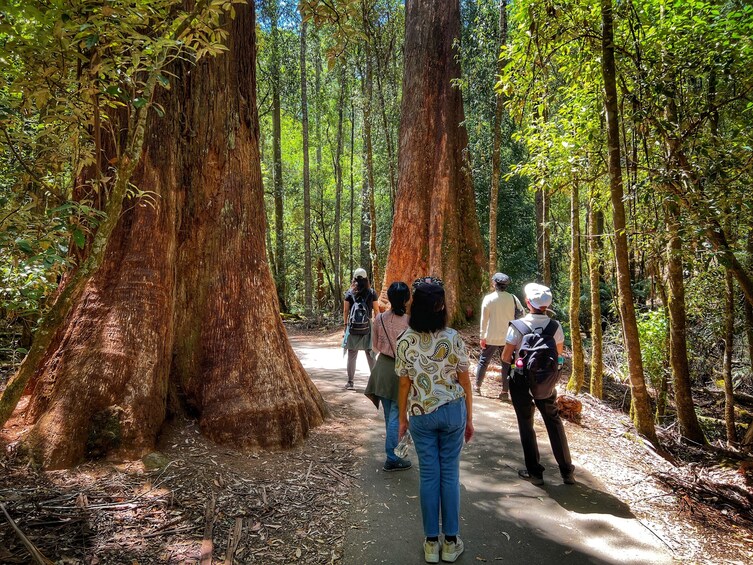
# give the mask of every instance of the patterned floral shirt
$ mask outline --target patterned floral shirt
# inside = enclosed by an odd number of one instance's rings
[[[409,328],[403,334],[397,342],[396,373],[401,377],[410,378],[411,384],[408,400],[408,411],[410,415],[419,415],[432,412],[442,405],[465,396],[464,390],[458,382],[457,373],[469,370],[469,363],[465,345],[456,330],[448,328],[435,332],[417,332]]]

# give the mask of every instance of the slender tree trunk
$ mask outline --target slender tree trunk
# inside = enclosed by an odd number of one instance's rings
[[[492,170],[491,176],[489,208],[489,258],[488,269],[490,277],[497,271],[498,260],[497,245],[497,229],[499,186],[501,174],[501,159],[502,123],[504,116],[504,108],[505,98],[502,93],[495,93],[495,109],[493,129]],[[499,13],[499,48],[507,43],[507,0],[500,0]],[[497,64],[497,73],[502,74],[506,61],[500,58]]]
[[[280,318],[274,284],[266,261],[263,201],[255,95],[255,18],[252,4],[236,6],[236,18],[228,21],[228,52],[193,66],[180,62],[172,71],[176,78],[170,91],[162,94],[166,117],[148,130],[143,161],[132,180],[160,195],[155,206],[129,206],[118,220],[101,265],[73,306],[42,365],[27,416],[34,425],[28,440],[31,453],[48,468],[60,468],[109,453],[121,456],[139,456],[152,449],[168,405],[172,410],[184,408],[197,417],[203,432],[216,441],[242,446],[285,447],[302,439],[310,428],[323,420],[324,404],[290,347]],[[190,138],[182,134],[187,129],[194,133]]]
[[[377,85],[377,89],[380,105],[380,109],[385,140],[385,146],[387,153],[387,160],[390,189],[390,198],[391,212],[394,217],[394,204],[396,199],[397,189],[397,185],[394,141],[388,118],[384,93],[382,82],[383,70],[380,61],[379,53],[377,50],[375,58],[377,65],[376,79]]]
[[[549,196],[547,192],[544,188],[538,188],[535,197],[537,232],[537,255],[540,275],[542,282],[546,285],[551,285],[550,233],[548,221],[549,211]]]
[[[682,436],[696,443],[705,444],[706,440],[696,414],[692,394],[687,347],[687,328],[682,253],[682,241],[680,233],[679,211],[676,203],[668,202],[666,206],[667,246],[667,307],[669,314],[669,327],[670,343],[669,352],[678,422]]]
[[[360,241],[360,266],[372,273],[370,255],[370,239],[371,225],[369,198],[370,197],[367,150],[368,143],[367,142],[366,128],[364,126],[363,133],[363,148],[362,153],[363,169],[361,191]]]
[[[272,46],[271,69],[273,140],[273,183],[275,226],[275,271],[277,293],[281,311],[288,312],[286,298],[286,268],[284,222],[284,190],[282,172],[281,139],[281,79],[280,60],[281,42],[278,24],[278,10],[277,3],[273,2],[271,8],[271,38]]]
[[[307,48],[306,43],[307,23],[304,19],[301,25],[300,62],[301,85],[302,124],[303,146],[303,186],[304,208],[304,312],[306,317],[311,318],[313,311],[313,290],[311,239],[311,217],[310,184],[309,139],[307,76]]]
[[[458,0],[441,4],[428,0],[407,0],[406,7],[405,59],[400,133],[399,174],[397,201],[384,282],[400,280],[409,282],[422,275],[434,275],[444,278],[448,318],[451,323],[463,322],[476,311],[482,290],[482,277],[485,262],[468,163],[465,153],[467,146],[461,91],[452,84],[461,74],[455,45],[460,36],[460,12]],[[379,302],[386,303],[386,283]]]
[[[346,65],[344,61],[341,63],[338,108],[338,119],[336,143],[336,150],[333,163],[336,185],[334,227],[334,254],[333,259],[334,281],[334,296],[335,312],[339,311],[342,297],[342,276],[341,253],[341,219],[343,184],[343,178],[342,159],[344,143],[344,108],[346,92]]]
[[[725,420],[727,440],[729,444],[734,445],[737,443],[737,437],[735,423],[735,405],[732,375],[732,364],[734,337],[735,300],[734,289],[734,277],[728,269],[725,273],[725,307],[724,340],[725,345],[723,361],[723,375],[725,395]]]
[[[350,158],[349,163],[350,175],[349,198],[349,272],[351,273],[355,270],[354,261],[354,229],[355,197],[354,163],[355,141],[355,103],[351,98],[350,135]]]
[[[572,349],[572,363],[571,374],[567,387],[572,392],[578,393],[582,390],[584,382],[584,356],[580,326],[580,296],[581,292],[580,255],[580,213],[578,180],[572,184],[571,195],[571,237],[570,292],[569,318]]]
[[[609,157],[610,190],[613,209],[613,220],[615,232],[615,252],[617,284],[619,291],[619,305],[621,314],[630,378],[635,425],[638,431],[654,444],[658,445],[648,393],[646,388],[629,271],[629,250],[626,229],[620,150],[618,104],[614,47],[612,0],[601,0],[602,30],[602,72],[604,81]]]
[[[603,343],[600,287],[601,279],[600,269],[601,257],[601,238],[603,234],[603,215],[601,211],[596,209],[597,203],[592,189],[589,207],[589,228],[588,263],[590,286],[591,318],[591,336],[592,348],[591,353],[590,394],[597,398],[602,398],[603,392]]]
[[[371,270],[371,278],[373,286],[379,293],[381,284],[379,260],[376,243],[377,229],[375,199],[374,167],[373,160],[372,127],[373,88],[373,75],[372,50],[368,43],[365,49],[365,68],[366,68],[363,117],[364,121],[364,133],[366,164],[366,173],[368,184],[369,244],[369,255]]]
[[[747,336],[748,353],[750,366],[749,379],[753,382],[753,305],[749,301],[745,301],[744,306],[745,327]],[[749,272],[753,273],[753,225],[751,225],[748,232],[746,249],[748,258],[748,268]]]

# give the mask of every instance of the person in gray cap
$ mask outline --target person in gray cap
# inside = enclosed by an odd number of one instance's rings
[[[506,291],[510,281],[510,276],[497,271],[492,277],[493,292],[485,296],[482,303],[480,326],[480,338],[481,352],[476,374],[475,393],[480,394],[486,371],[492,358],[497,352],[501,353],[505,345],[509,322],[524,314],[523,309],[518,298]],[[507,400],[509,393],[507,375],[503,371],[502,378],[503,389],[499,396],[500,400]]]

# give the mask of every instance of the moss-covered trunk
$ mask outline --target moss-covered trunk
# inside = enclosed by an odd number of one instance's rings
[[[571,187],[571,253],[570,276],[569,317],[572,357],[571,373],[566,389],[579,394],[583,386],[585,375],[583,346],[580,328],[581,263],[580,254],[580,219],[579,188],[577,180]]]

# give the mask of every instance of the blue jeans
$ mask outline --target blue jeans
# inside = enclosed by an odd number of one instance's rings
[[[398,406],[398,402],[380,396],[379,398],[384,410],[386,434],[385,439],[385,450],[387,461],[396,461],[399,459],[394,453],[394,449],[398,443],[399,413]]]
[[[439,519],[441,511],[442,533],[450,536],[457,535],[459,530],[460,499],[459,458],[464,439],[466,420],[466,399],[462,398],[442,405],[434,411],[424,415],[410,416],[409,424],[420,466],[420,499],[425,537],[439,536]]]

